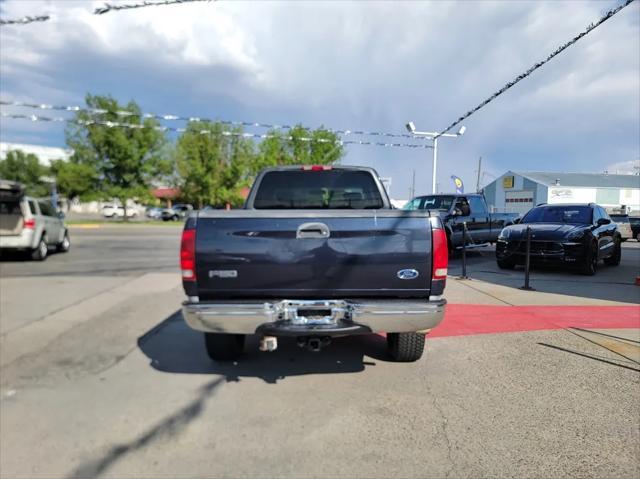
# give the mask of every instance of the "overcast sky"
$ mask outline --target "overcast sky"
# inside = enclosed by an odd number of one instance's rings
[[[51,22],[0,27],[1,98],[59,104],[81,104],[86,93],[111,94],[123,103],[134,98],[144,111],[271,123],[293,123],[353,130],[364,129],[404,133],[404,123],[413,119],[418,129],[440,130],[508,81],[575,35],[619,2],[615,1],[317,2],[241,2],[228,0],[112,12],[98,17],[90,13],[104,1],[32,1],[8,0],[0,3],[2,18],[50,13]],[[640,2],[635,2],[465,122],[467,131],[463,138],[440,140],[438,181],[442,190],[452,190],[451,174],[462,176],[468,190],[474,189],[478,157],[483,157],[484,184],[508,170],[593,171],[628,169],[640,158]],[[417,193],[429,192],[431,180],[431,150],[348,146],[343,163],[374,166],[382,176],[392,177],[392,197],[408,198],[412,172],[416,171]],[[2,119],[1,141],[64,147],[63,126]]]

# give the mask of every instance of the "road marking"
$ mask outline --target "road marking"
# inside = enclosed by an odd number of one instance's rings
[[[69,228],[74,229],[97,229],[101,227],[101,225],[99,224],[71,224],[73,225],[68,225]]]
[[[640,365],[640,346],[636,344],[632,344],[636,341],[621,338],[615,338],[611,336],[606,336],[601,334],[596,331],[592,331],[585,329],[580,329],[570,328],[568,331],[588,341],[614,353],[626,359],[634,362]],[[580,331],[581,334],[575,331]]]

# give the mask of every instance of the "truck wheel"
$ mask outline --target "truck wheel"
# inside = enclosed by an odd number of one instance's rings
[[[621,246],[620,242],[616,242],[615,244],[614,251],[610,257],[604,259],[604,263],[609,266],[616,266],[620,264],[621,258]]]
[[[513,270],[516,266],[514,261],[507,259],[497,259],[497,264],[500,269],[506,269]]]
[[[388,352],[393,359],[394,360],[400,362],[414,362],[421,358],[423,354],[425,345],[425,334],[408,332],[410,333],[387,333],[387,346]]]
[[[48,256],[48,251],[47,236],[43,233],[38,244],[31,252],[31,259],[37,261],[43,261]]]
[[[229,360],[234,359],[241,355],[243,351],[245,339],[245,335],[237,334],[204,333],[205,337],[205,343],[208,356],[213,360]]]
[[[69,237],[68,232],[69,231],[65,231],[65,233],[63,239],[57,246],[57,251],[60,252],[65,253],[63,252],[68,252],[71,246]]]

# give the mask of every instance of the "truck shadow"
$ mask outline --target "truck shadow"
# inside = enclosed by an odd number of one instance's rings
[[[245,353],[235,361],[220,362],[211,360],[207,355],[204,345],[203,333],[193,330],[187,326],[179,310],[137,339],[138,347],[150,359],[150,366],[159,371],[171,373],[224,375],[227,382],[237,382],[243,377],[257,377],[270,384],[275,384],[286,377],[310,374],[331,374],[354,373],[364,371],[366,366],[375,366],[376,363],[365,358],[386,361],[386,339],[377,335],[369,335],[339,338],[334,339],[331,345],[319,353],[314,353],[298,347],[295,338],[279,338],[277,350],[271,353],[259,352],[258,347],[258,336],[249,336],[245,345]]]

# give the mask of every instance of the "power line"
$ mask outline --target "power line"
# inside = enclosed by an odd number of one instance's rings
[[[165,0],[161,1],[144,1],[140,3],[136,4],[120,4],[112,5],[114,4],[105,3],[104,7],[97,8],[93,11],[95,15],[101,15],[112,11],[132,9],[142,8],[152,6],[160,6],[185,3],[211,1],[218,1],[216,0]]]
[[[280,136],[268,133],[262,134],[244,132],[222,131],[217,132],[209,129],[202,129],[197,132],[202,135],[217,134],[221,134],[222,136],[261,139],[281,138],[286,140],[344,145],[357,145],[398,148],[431,148],[431,146],[426,144],[388,143],[357,140],[333,140],[325,138],[318,138],[299,136]],[[67,123],[83,126],[103,126],[109,128],[148,129],[164,132],[169,132],[184,133],[188,128],[178,127],[179,128],[162,125],[149,126],[151,125],[124,123],[115,121],[99,120],[92,119],[88,120],[74,119],[59,117],[52,117],[33,115],[14,114],[2,112],[0,117],[9,119],[24,120],[35,122]]]
[[[216,122],[231,126],[266,128],[274,130],[290,130],[296,127],[288,124],[275,124],[249,121],[217,120],[207,118],[186,116],[170,114],[142,113],[139,115],[145,118],[150,118],[167,121],[181,121],[190,122],[203,121]],[[111,110],[95,108],[86,108],[78,106],[68,105],[55,105],[40,103],[32,103],[20,101],[12,101],[0,100],[0,106],[10,106],[44,110],[83,112],[95,114],[113,114],[122,117],[127,117],[136,115],[138,114],[127,110]],[[424,141],[425,137],[415,137],[414,135],[393,133],[377,131],[356,130],[324,128],[323,130],[343,136],[373,136],[393,138],[402,138],[419,139]],[[307,126],[302,128],[309,129]]]
[[[114,11],[143,8],[151,6],[163,6],[175,4],[180,4],[198,2],[206,2],[219,1],[217,0],[172,0],[150,1],[142,1],[144,2],[133,4],[115,4],[105,3],[103,7],[96,8],[93,12],[94,15],[102,15]],[[38,22],[44,22],[51,19],[51,15],[40,15],[36,16],[27,16],[17,19],[0,19],[0,25],[23,25]]]
[[[48,15],[42,15],[38,16],[27,16],[17,19],[11,19],[7,20],[3,19],[0,19],[0,25],[22,25],[37,22],[41,22],[48,21],[51,17]]]
[[[585,30],[558,48],[545,59],[535,64],[523,73],[519,75],[474,108],[468,111],[439,133],[440,135],[446,133],[489,103],[525,78],[559,54],[585,36],[590,32],[609,19],[635,0],[627,0],[616,8],[610,10],[601,17],[598,21],[587,26]]]

